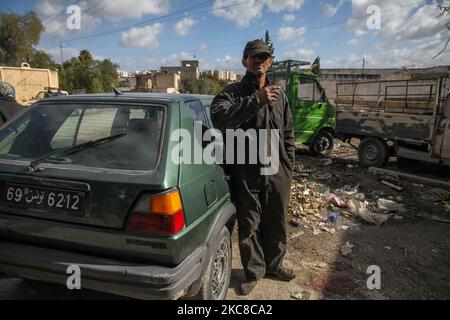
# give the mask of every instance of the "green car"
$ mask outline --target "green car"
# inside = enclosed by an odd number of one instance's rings
[[[231,201],[227,178],[219,164],[193,164],[173,161],[179,154],[172,152],[178,143],[171,137],[174,131],[180,128],[193,135],[195,121],[200,122],[204,130],[211,127],[208,111],[213,96],[152,94],[124,94],[117,92],[112,94],[55,97],[40,101],[0,129],[0,272],[9,276],[68,285],[74,265],[79,268],[81,287],[130,297],[153,299],[175,299],[186,296],[197,296],[204,299],[225,299],[229,284],[231,271],[231,243],[230,236],[235,220],[235,209]],[[207,147],[207,143],[193,139],[191,151]]]

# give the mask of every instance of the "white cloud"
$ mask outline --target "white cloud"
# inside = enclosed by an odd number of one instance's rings
[[[121,40],[121,44],[126,47],[140,47],[155,48],[159,46],[158,37],[163,31],[163,27],[161,23],[155,23],[155,24],[141,28],[132,28],[128,31],[122,33]]]
[[[180,61],[183,60],[190,60],[195,59],[192,55],[186,52],[183,52],[179,53],[173,53],[161,59],[160,62],[161,66],[180,66]]]
[[[175,24],[174,29],[176,35],[178,36],[182,36],[187,35],[190,31],[190,29],[194,26],[196,22],[195,20],[191,18],[185,17],[177,23]]]
[[[58,15],[62,10],[63,8],[63,3],[60,1],[43,0],[39,0],[36,5],[36,12],[37,12],[39,16],[48,18],[54,16]]]
[[[350,40],[349,39],[348,44],[352,45],[356,45],[360,43],[360,39],[356,38],[354,38]]]
[[[380,19],[381,21],[381,30],[369,30],[366,25],[368,17],[367,8],[373,4],[372,0],[352,0],[352,18],[348,21],[347,25],[350,29],[355,31],[360,36],[364,31],[381,37],[391,42],[395,42],[418,39],[433,35],[443,30],[445,26],[442,21],[438,21],[436,17],[440,12],[436,2],[429,3],[417,2],[412,2],[409,0],[379,0],[376,5],[381,9]]]
[[[251,20],[256,18],[260,18],[262,14],[263,3],[258,0],[250,0],[246,2],[237,3],[235,0],[216,0],[213,6],[213,14],[228,20],[234,21],[238,26],[243,27],[248,26]]]
[[[270,11],[274,12],[278,12],[286,10],[291,11],[299,10],[302,6],[304,4],[304,0],[263,0],[263,1],[268,7]]]
[[[223,58],[219,58],[212,60],[200,59],[200,63],[202,71],[203,70],[220,70],[235,71],[241,73],[245,72],[244,68],[242,64],[242,59],[237,57],[234,57],[229,55],[225,55]]]
[[[300,48],[295,50],[286,52],[283,54],[282,55],[283,59],[303,60],[310,61],[314,58],[315,54],[313,50],[312,50]]]
[[[262,17],[263,10],[266,6],[270,12],[291,11],[299,10],[304,3],[304,0],[252,0],[237,2],[234,0],[215,0],[213,7],[213,14],[215,15],[234,22],[241,27],[245,27],[249,25],[252,20]]]
[[[329,17],[333,17],[337,12],[348,0],[338,0],[338,2],[334,4],[330,3],[326,3],[323,7],[323,10],[325,14]]]
[[[287,14],[283,15],[283,20],[286,22],[291,22],[295,20],[295,15],[293,14]]]
[[[304,36],[306,32],[306,28],[302,27],[297,28],[291,27],[282,27],[278,30],[277,34],[277,38],[281,41],[294,41],[298,44],[303,43],[304,39],[303,36]]]
[[[170,5],[169,0],[122,0],[116,1],[91,0],[88,2],[96,2],[100,4],[93,10],[102,9],[98,14],[110,20],[134,19],[138,19],[144,16],[149,14],[154,15],[160,15],[169,13],[170,9]]]
[[[169,0],[114,0],[110,1],[100,0],[86,0],[76,3],[72,0],[39,0],[36,4],[36,11],[41,19],[46,29],[44,35],[52,37],[56,36],[61,37],[68,35],[74,37],[92,32],[93,29],[101,23],[103,19],[114,21],[119,21],[125,19],[137,19],[149,14],[156,15],[168,14],[170,10],[170,5]],[[74,4],[79,5],[81,9],[81,30],[69,30],[66,26],[66,22],[69,16],[66,12],[67,7]]]

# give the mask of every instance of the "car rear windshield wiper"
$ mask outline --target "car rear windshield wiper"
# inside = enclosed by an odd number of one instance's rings
[[[79,151],[111,141],[115,140],[122,137],[126,135],[126,133],[121,133],[110,136],[88,141],[83,143],[65,148],[55,150],[49,153],[48,153],[37,159],[32,161],[28,166],[27,169],[28,172],[32,172],[35,171],[37,166],[49,158],[55,155],[61,156],[78,152]]]

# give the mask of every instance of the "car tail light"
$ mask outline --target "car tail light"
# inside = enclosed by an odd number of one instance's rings
[[[185,226],[184,215],[180,195],[178,190],[173,190],[167,193],[151,195],[148,194],[141,196],[135,205],[127,221],[126,230],[135,232],[170,235],[178,234]]]

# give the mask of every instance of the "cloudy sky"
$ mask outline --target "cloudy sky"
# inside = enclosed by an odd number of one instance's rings
[[[243,72],[241,62],[242,48],[248,40],[263,37],[267,29],[274,43],[276,59],[312,60],[320,55],[322,67],[362,67],[363,57],[366,61],[366,68],[389,67],[417,67],[450,64],[450,44],[438,58],[432,58],[443,49],[450,36],[450,13],[439,17],[441,5],[450,5],[450,1],[388,0],[248,0],[89,0],[44,0],[32,1],[2,0],[2,11],[24,12],[28,10],[36,10],[46,29],[38,46],[53,55],[60,62],[60,43],[63,47],[63,58],[67,59],[76,55],[82,49],[89,49],[96,58],[108,58],[119,64],[121,70],[130,71],[150,69],[179,64],[180,59],[196,57],[199,61],[201,69],[225,69]],[[76,22],[68,11],[68,6],[76,4],[81,12],[80,29],[69,29],[67,22]]]

